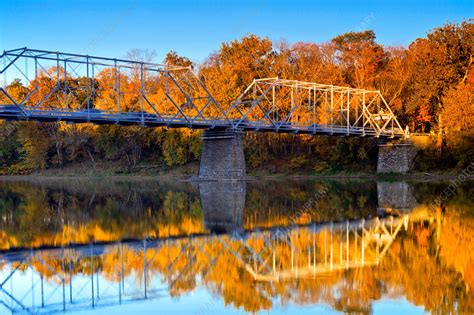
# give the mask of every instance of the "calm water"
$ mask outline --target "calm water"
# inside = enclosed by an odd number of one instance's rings
[[[304,181],[253,181],[245,183],[194,183],[174,181],[129,180],[63,180],[0,181],[0,314],[68,312],[82,314],[224,314],[267,313],[277,314],[376,313],[381,314],[474,313],[474,182],[465,182],[455,187],[446,182]]]

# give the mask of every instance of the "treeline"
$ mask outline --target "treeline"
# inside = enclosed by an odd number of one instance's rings
[[[386,47],[377,43],[375,33],[370,31],[344,33],[323,44],[302,42],[293,44],[273,41],[250,34],[238,40],[225,43],[201,65],[193,65],[188,58],[180,56],[173,52],[168,53],[164,62],[173,65],[192,65],[217,101],[222,104],[229,104],[256,78],[275,77],[362,88],[380,90],[403,126],[408,125],[411,132],[431,133],[430,144],[418,155],[416,169],[424,171],[464,168],[474,159],[474,68],[473,61],[474,24],[472,19],[458,24],[448,24],[430,31],[426,37],[417,39],[407,47]],[[0,126],[0,172],[4,174],[25,173],[36,169],[57,168],[84,162],[122,165],[126,171],[134,171],[140,163],[150,161],[165,168],[186,164],[199,159],[201,144],[198,130],[155,128],[79,125],[67,125],[62,123],[2,122]],[[345,171],[358,172],[371,172],[375,170],[376,143],[373,139],[302,136],[256,133],[248,133],[244,142],[248,167],[253,171],[278,172],[298,171],[324,173]],[[104,69],[93,83],[98,92],[93,105],[99,109],[109,109],[111,98],[106,87],[111,84],[112,74],[111,69]],[[138,101],[132,94],[137,88],[138,77],[132,73],[122,79],[130,108]],[[9,94],[20,100],[31,91],[31,86],[24,86],[20,80],[14,80],[7,88]],[[134,59],[151,59],[150,54],[133,51]],[[53,84],[45,78],[39,85],[47,87]],[[0,95],[0,103],[8,103],[4,97]],[[76,99],[86,98],[78,91]]]

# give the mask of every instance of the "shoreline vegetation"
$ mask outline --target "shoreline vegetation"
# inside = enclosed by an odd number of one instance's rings
[[[0,181],[69,179],[73,178],[80,179],[99,179],[122,180],[156,180],[169,179],[185,181],[197,181],[198,167],[198,163],[189,163],[191,164],[169,169],[153,169],[153,171],[147,171],[127,172],[123,169],[112,168],[104,169],[96,168],[92,165],[87,166],[81,165],[83,167],[70,166],[60,169],[49,169],[32,172],[28,174],[22,174],[0,175]],[[261,180],[283,180],[287,179],[294,180],[363,180],[411,181],[448,180],[454,179],[462,174],[462,170],[451,170],[449,171],[421,172],[412,172],[405,174],[391,173],[381,174],[365,172],[352,173],[346,171],[336,172],[329,174],[324,174],[297,172],[280,172],[272,173],[264,171],[247,171],[246,181]],[[474,174],[467,174],[466,179],[470,180],[474,180]]]
[[[277,42],[251,34],[223,44],[201,64],[193,64],[190,59],[171,51],[166,56],[164,64],[192,67],[218,103],[225,108],[235,100],[255,78],[274,77],[380,91],[403,127],[407,125],[420,150],[415,158],[413,172],[403,177],[444,177],[455,176],[474,162],[474,19],[468,19],[458,24],[449,23],[428,31],[425,37],[415,39],[408,47],[383,46],[377,42],[375,33],[371,30],[341,34],[324,43],[306,42],[288,43],[283,41]],[[197,165],[200,158],[202,143],[199,130],[107,125],[21,122],[0,120],[0,175],[91,176],[144,176],[164,174],[178,176],[197,174]],[[249,176],[278,176],[273,174],[322,178],[341,177],[393,177],[401,175],[376,175],[377,155],[377,138],[367,138],[281,134],[250,132],[244,137],[243,145]],[[38,78],[27,84],[18,78],[7,84],[6,90],[14,100],[27,106],[41,102],[46,109],[55,108],[63,96],[69,107],[82,109],[87,102],[93,110],[115,110],[117,101],[114,85],[114,68],[104,68],[92,79],[85,77],[74,77],[62,68],[53,67],[44,70]],[[142,112],[139,77],[133,72],[129,74],[121,73],[121,110],[129,112]],[[162,113],[173,109],[159,88],[160,78],[151,76],[146,84],[150,86],[149,96]],[[132,50],[125,58],[140,61],[153,61],[154,54],[149,51]],[[70,79],[68,91],[54,92],[55,78],[63,74]],[[315,101],[314,109],[325,124],[324,107]],[[93,85],[95,94],[91,97],[83,88],[85,83]],[[289,110],[287,101],[283,100],[280,106],[282,113]],[[11,104],[6,96],[0,93],[0,104]],[[308,117],[296,117],[302,121]]]

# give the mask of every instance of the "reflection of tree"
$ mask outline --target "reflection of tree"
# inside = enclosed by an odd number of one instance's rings
[[[419,246],[414,239],[405,239],[400,242],[401,250],[400,254],[397,259],[401,261],[395,266],[400,266],[396,272],[393,271],[393,266],[389,265],[390,259],[384,260],[379,276],[384,282],[389,283],[401,288],[409,301],[417,305],[423,305],[426,310],[436,313],[454,313],[456,305],[461,309],[466,287],[461,275],[437,260],[436,258],[428,253],[427,249]]]
[[[272,182],[257,183],[247,186],[247,199],[244,216],[247,228],[280,225],[308,223],[308,221],[327,221],[345,219],[356,219],[375,215],[377,206],[377,193],[375,183],[371,182],[361,182],[354,185],[354,182],[335,181],[319,182],[309,182],[299,181],[289,182],[274,181]]]
[[[96,187],[92,185],[89,189],[82,187],[80,182],[77,186],[69,185],[65,189],[61,183],[53,183],[52,187],[45,187],[19,182],[12,183],[2,185],[0,207],[0,213],[4,219],[1,225],[2,232],[7,234],[0,239],[0,248],[9,248],[13,243],[17,246],[33,246],[56,245],[72,243],[87,243],[92,239],[98,241],[111,241],[123,238],[134,238],[155,237],[172,234],[185,235],[189,233],[203,232],[202,217],[199,200],[197,194],[175,190],[167,190],[164,186],[156,190],[147,191],[142,187],[132,188],[130,184],[111,187]]]
[[[0,211],[7,221],[2,224],[2,230],[8,233],[10,241],[5,237],[0,240],[0,247],[7,248],[14,241],[17,245],[26,246],[52,245],[72,243],[84,243],[92,239],[99,241],[111,241],[123,238],[133,238],[154,237],[168,235],[185,235],[204,231],[199,221],[203,218],[199,199],[194,190],[183,184],[162,184],[150,189],[146,182],[138,185],[133,182],[117,182],[112,185],[99,181],[94,182],[72,181],[65,186],[63,182],[54,180],[37,184],[22,182],[2,184],[1,191]],[[247,193],[244,221],[247,228],[291,224],[333,219],[366,217],[374,213],[376,206],[376,192],[373,183],[354,185],[342,182],[317,183],[303,182],[294,182],[288,192],[278,180],[263,186],[258,183],[250,184]],[[315,199],[315,194],[322,191],[328,192]],[[307,200],[314,200],[309,205]],[[301,211],[306,205],[307,210]]]

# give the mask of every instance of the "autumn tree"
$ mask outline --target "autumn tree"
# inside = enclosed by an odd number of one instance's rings
[[[262,78],[267,77],[270,72],[273,58],[273,48],[271,40],[267,38],[261,38],[255,35],[250,34],[241,39],[222,44],[221,48],[218,52],[211,55],[204,63],[200,70],[200,75],[206,85],[221,105],[225,108],[230,105],[247,86],[256,78]]]
[[[442,99],[444,106],[442,113],[443,120],[442,123],[445,128],[448,144],[458,157],[460,166],[465,167],[473,161],[474,151],[474,92],[474,85],[471,78],[464,83],[461,83],[457,86],[450,89],[446,92]],[[474,78],[474,75],[469,76]]]
[[[337,57],[344,72],[346,83],[357,88],[373,88],[376,80],[387,61],[387,57],[382,46],[375,42],[376,35],[372,30],[360,32],[351,32],[340,35],[332,39],[332,42],[335,46],[338,52]]]

